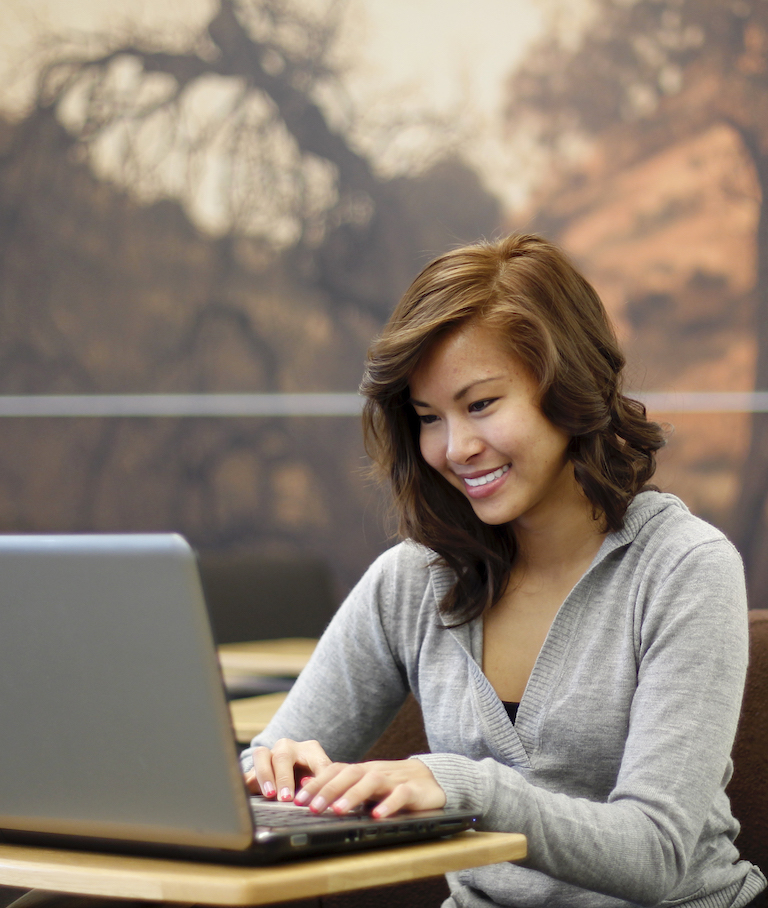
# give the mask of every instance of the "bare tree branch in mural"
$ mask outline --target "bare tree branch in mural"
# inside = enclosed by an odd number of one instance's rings
[[[572,165],[567,153],[580,141],[611,138],[614,153],[622,147],[621,137],[626,135],[634,152],[663,147],[717,123],[726,124],[737,133],[752,164],[762,197],[756,240],[757,265],[752,322],[757,344],[755,384],[758,389],[768,389],[768,5],[758,0],[639,0],[629,3],[612,0],[597,0],[595,19],[577,46],[552,36],[536,48],[510,82],[509,121],[534,131],[552,161],[565,170]],[[750,447],[743,468],[740,492],[733,510],[732,533],[747,564],[753,594],[761,601],[768,593],[768,576],[762,565],[768,540],[766,509],[768,502],[768,416],[758,413],[753,415]]]
[[[225,193],[228,212],[219,212],[225,230],[259,232],[269,240],[292,248],[297,262],[310,270],[336,306],[364,309],[381,320],[413,272],[414,225],[403,216],[401,200],[388,181],[377,177],[368,159],[353,148],[347,134],[332,126],[315,97],[320,87],[337,98],[336,109],[345,109],[338,68],[331,58],[343,4],[331,3],[320,16],[310,16],[291,4],[253,0],[249,3],[223,0],[207,28],[205,52],[170,53],[133,42],[123,43],[96,57],[55,59],[40,73],[39,104],[61,113],[82,148],[112,147],[112,155],[120,155],[136,186],[149,179],[147,130],[155,120],[162,139],[154,138],[159,170],[173,156],[187,171],[187,181],[194,186],[198,181],[193,172],[207,156],[209,167],[218,167],[219,183],[229,182]],[[189,98],[205,91],[218,91],[217,111],[205,129],[190,126]],[[451,126],[432,117],[432,126],[449,142]]]
[[[330,0],[312,14],[281,0],[222,0],[207,29],[190,50],[171,52],[135,39],[113,38],[97,53],[63,44],[50,47],[34,109],[19,123],[0,126],[0,393],[209,392],[355,390],[368,342],[428,252],[496,230],[500,209],[471,170],[457,158],[438,161],[425,172],[384,179],[352,139],[354,114],[346,108],[333,48],[345,4]],[[0,438],[0,529],[62,530],[179,530],[200,547],[249,546],[311,550],[332,560],[344,585],[350,584],[383,544],[376,498],[362,477],[363,453],[357,420],[335,419],[225,419],[13,420]],[[451,131],[437,120],[432,124],[451,149]],[[333,119],[318,98],[334,95]]]

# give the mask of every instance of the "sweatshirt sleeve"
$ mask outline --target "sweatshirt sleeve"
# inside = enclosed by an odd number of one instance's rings
[[[390,639],[397,631],[386,627],[386,615],[396,610],[401,598],[398,592],[406,584],[416,588],[416,601],[423,597],[428,584],[428,572],[413,565],[413,554],[403,544],[384,553],[369,569],[342,605],[322,636],[310,660],[269,725],[242,754],[241,763],[244,771],[252,767],[252,748],[261,745],[271,746],[283,736],[297,740],[318,740],[332,760],[348,762],[360,759],[388,725],[404,701],[409,689],[403,660],[396,655],[396,642]],[[403,609],[413,597],[402,597]]]
[[[681,555],[664,577],[653,583],[653,594],[635,608],[637,680],[628,727],[617,731],[626,738],[619,772],[607,801],[571,796],[538,785],[514,768],[488,758],[475,761],[459,755],[437,753],[420,756],[447,794],[448,806],[482,810],[485,829],[524,832],[530,841],[527,866],[567,883],[642,904],[654,904],[672,898],[695,860],[705,861],[707,848],[695,848],[702,838],[714,841],[735,832],[724,792],[731,770],[730,754],[738,720],[746,668],[748,640],[745,586],[740,557],[721,536]],[[600,722],[600,704],[594,704],[594,722]],[[730,861],[738,859],[735,847]]]

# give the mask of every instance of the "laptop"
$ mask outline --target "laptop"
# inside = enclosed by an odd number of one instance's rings
[[[4,729],[0,763],[0,840],[131,853],[168,855],[226,862],[270,863],[281,859],[441,837],[473,826],[479,817],[462,811],[433,811],[398,815],[379,820],[365,814],[349,817],[317,816],[292,804],[277,804],[249,796],[242,777],[232,725],[194,554],[187,542],[177,534],[106,534],[102,535],[0,535],[0,728]],[[271,819],[255,818],[254,806],[266,807]]]

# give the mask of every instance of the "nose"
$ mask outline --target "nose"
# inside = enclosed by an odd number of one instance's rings
[[[446,456],[449,461],[456,464],[465,464],[470,462],[472,458],[481,452],[483,445],[471,422],[466,420],[458,420],[448,424]]]

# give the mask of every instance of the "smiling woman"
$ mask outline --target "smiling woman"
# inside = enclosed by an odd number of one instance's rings
[[[251,791],[342,814],[372,800],[374,816],[440,806],[468,808],[482,814],[481,828],[525,833],[529,855],[525,865],[502,864],[448,876],[452,894],[443,908],[542,905],[605,908],[634,904],[740,908],[756,901],[767,884],[761,870],[739,857],[733,842],[738,829],[726,793],[747,662],[747,615],[742,562],[721,532],[692,515],[679,499],[648,485],[664,435],[640,404],[622,393],[623,358],[599,297],[558,248],[534,235],[450,251],[424,268],[369,351],[363,386],[367,447],[392,489],[404,541],[379,558],[342,605],[276,717],[244,754],[243,766]],[[358,762],[412,691],[421,706],[430,752],[402,761]]]
[[[414,403],[436,404],[446,385],[456,394],[470,392],[469,383],[493,377],[515,389],[517,410],[524,399],[526,420],[535,422],[522,446],[526,463],[539,463],[545,439],[566,447],[569,494],[560,503],[558,526],[562,537],[582,536],[581,516],[586,513],[588,535],[593,536],[598,522],[602,531],[619,529],[630,501],[655,472],[655,452],[665,443],[660,427],[646,418],[644,405],[623,395],[621,388],[624,359],[603,306],[596,293],[556,247],[536,237],[515,236],[497,245],[465,247],[442,256],[425,268],[402,299],[382,335],[373,343],[361,389],[366,398],[365,427],[368,451],[391,484],[403,535],[433,547],[456,573],[457,583],[440,608],[459,620],[476,616],[498,599],[507,584],[518,546],[525,544],[523,523],[510,534],[505,524],[515,518],[501,510],[493,518],[496,485],[519,487],[514,468],[481,496],[469,495],[463,475],[474,479],[508,463],[500,452],[497,461],[473,457],[457,470],[440,469],[430,456],[439,445],[440,432],[425,427],[439,414]],[[445,420],[447,426],[486,425],[487,417],[470,421]],[[576,526],[564,518],[566,500],[575,504]],[[487,403],[485,390],[471,400],[474,412]],[[520,425],[511,426],[509,416],[496,422],[509,426],[503,431],[519,435]],[[511,402],[508,395],[490,407],[490,416]],[[551,489],[550,501],[557,501],[564,489]],[[431,387],[420,391],[427,378]]]

